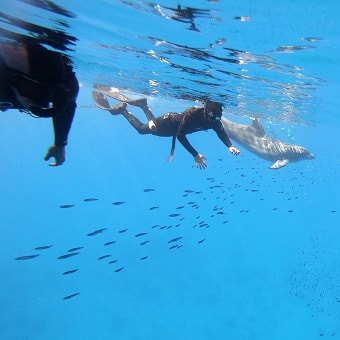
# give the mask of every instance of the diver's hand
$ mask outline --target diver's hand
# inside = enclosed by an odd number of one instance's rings
[[[205,156],[201,155],[202,154],[197,154],[194,158],[197,169],[198,167],[201,170],[205,169],[207,166],[206,161],[205,163],[206,159]]]
[[[45,162],[46,161],[53,157],[55,158],[55,162],[50,163],[49,165],[52,166],[58,166],[63,164],[65,160],[65,147],[59,147],[55,145],[51,145],[53,146],[50,146],[44,158]]]
[[[240,149],[239,151],[236,147],[232,146],[230,148],[229,146],[229,151],[234,155],[238,155],[240,153]]]

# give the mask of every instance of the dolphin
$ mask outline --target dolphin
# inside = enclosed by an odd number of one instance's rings
[[[314,155],[310,153],[307,149],[301,146],[286,143],[272,138],[267,135],[258,119],[254,118],[251,125],[245,125],[236,123],[229,120],[222,116],[221,120],[222,124],[230,139],[231,139],[259,157],[274,163],[268,168],[273,169],[278,169],[286,165],[290,162],[296,162],[301,160],[314,159]]]

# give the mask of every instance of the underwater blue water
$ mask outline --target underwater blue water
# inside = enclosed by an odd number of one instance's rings
[[[62,167],[51,168],[42,158],[53,139],[50,119],[36,119],[13,110],[0,113],[0,212],[1,216],[0,259],[0,339],[9,339],[229,339],[292,340],[340,338],[339,173],[339,103],[340,27],[337,22],[340,10],[338,1],[188,1],[181,4],[181,13],[174,0],[155,3],[144,1],[54,1],[73,15],[67,16],[34,6],[28,1],[0,1],[0,12],[45,27],[63,30],[78,40],[67,52],[72,58],[77,76],[81,84],[76,115],[67,147],[67,160]],[[138,135],[122,117],[114,117],[95,107],[91,95],[94,83],[120,88],[133,97],[147,96],[151,110],[158,116],[169,111],[180,112],[206,98],[223,102],[225,118],[249,125],[251,117],[259,117],[268,135],[279,140],[307,147],[317,158],[289,164],[278,170],[269,170],[270,163],[240,147],[241,155],[233,157],[211,131],[188,136],[193,145],[207,157],[208,169],[197,170],[190,155],[178,143],[173,161],[166,161],[170,149],[171,139]],[[1,21],[1,27],[26,34],[24,30]],[[63,259],[59,258],[78,246],[77,255]],[[28,260],[14,260],[26,255],[40,255]]]

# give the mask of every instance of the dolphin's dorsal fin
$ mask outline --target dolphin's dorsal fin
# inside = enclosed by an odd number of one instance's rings
[[[269,167],[271,169],[278,169],[288,164],[289,162],[289,160],[287,159],[280,159],[282,160],[278,160]]]
[[[260,122],[257,118],[254,118],[253,123],[252,121],[252,125],[251,125],[255,132],[256,136],[262,138],[260,137],[265,137],[266,134],[263,127],[262,126]]]

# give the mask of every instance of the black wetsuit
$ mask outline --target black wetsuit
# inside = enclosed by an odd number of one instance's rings
[[[42,117],[52,117],[54,130],[55,140],[54,144],[60,147],[66,145],[68,136],[72,123],[76,107],[76,99],[78,94],[79,86],[77,79],[68,58],[60,53],[49,50],[38,44],[26,45],[28,44],[0,42],[0,110],[4,111],[8,109],[18,109],[24,111],[28,111],[37,116]],[[30,102],[27,108],[19,98],[23,97]]]
[[[171,153],[173,153],[176,139],[177,138],[187,151],[194,157],[198,155],[198,153],[190,143],[186,137],[186,135],[199,131],[211,129],[215,131],[221,141],[229,148],[232,144],[220,120],[213,119],[206,113],[204,108],[192,107],[180,114],[176,113],[168,113],[155,119],[150,111],[145,112],[148,120],[153,120],[157,130],[150,130],[148,124],[143,124],[134,116],[130,113],[124,113],[123,115],[140,134],[151,134],[163,137],[173,137],[172,149]]]

